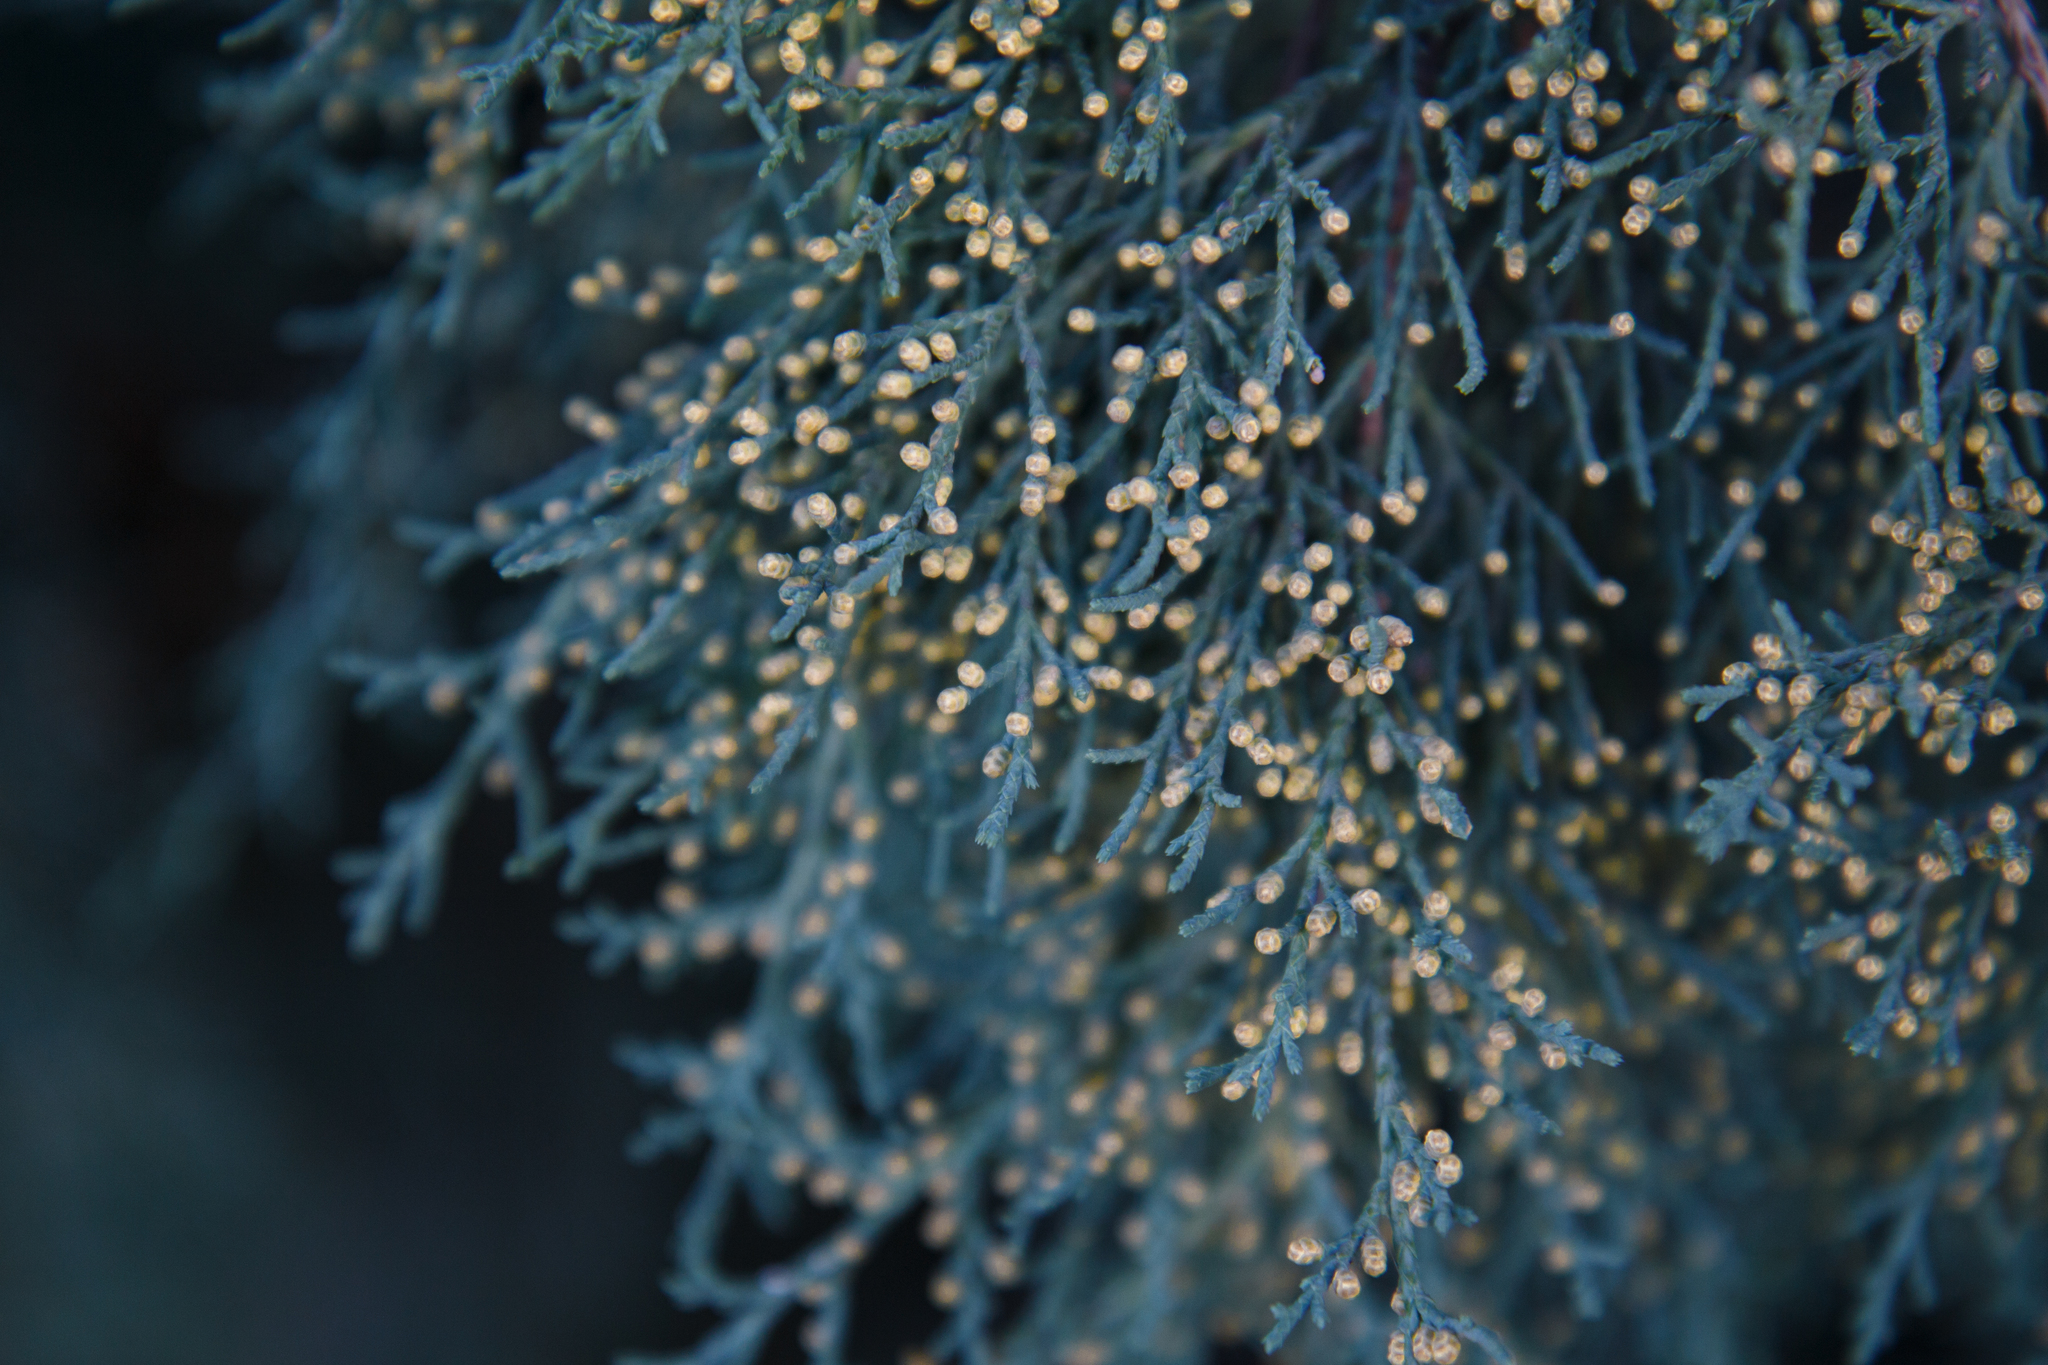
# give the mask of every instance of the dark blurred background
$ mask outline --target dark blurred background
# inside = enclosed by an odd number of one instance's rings
[[[366,964],[349,960],[323,843],[255,840],[227,888],[174,916],[111,913],[89,896],[163,803],[207,735],[197,697],[211,657],[277,588],[241,551],[262,498],[201,475],[273,431],[294,402],[334,379],[332,362],[291,357],[275,340],[290,307],[355,298],[384,262],[306,252],[281,208],[257,203],[195,232],[167,210],[209,138],[200,98],[227,15],[193,4],[111,23],[94,7],[0,6],[0,1361],[8,1365],[599,1362],[621,1347],[675,1345],[682,1326],[656,1285],[683,1171],[632,1167],[621,1150],[645,1100],[608,1058],[615,1037],[660,1030],[661,1005],[631,986],[594,980],[554,933],[548,888],[507,886],[494,872],[510,838],[488,811],[471,823],[438,927]],[[362,724],[345,733],[337,840],[371,840],[382,800],[425,779],[431,761]]]

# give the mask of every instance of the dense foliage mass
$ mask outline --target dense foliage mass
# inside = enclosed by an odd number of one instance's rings
[[[248,771],[289,673],[336,656],[370,708],[417,706],[460,730],[442,776],[390,808],[384,846],[343,861],[355,947],[430,919],[450,838],[478,794],[516,804],[515,873],[558,875],[594,964],[677,986],[696,1033],[624,1048],[625,1064],[671,1097],[637,1142],[699,1162],[668,1289],[710,1325],[680,1360],[1193,1361],[1243,1339],[1305,1359],[1758,1361],[1822,1315],[1869,1361],[1906,1307],[1948,1297],[1990,1330],[2039,1330],[2048,993],[2029,853],[2043,817],[2044,452],[2030,343],[2048,320],[2048,245],[2031,142],[2048,106],[2048,65],[2020,0],[1513,2],[901,0],[287,0],[233,39],[253,53],[223,97],[231,160],[294,176],[348,229],[400,245],[391,289],[355,320],[366,351],[304,462],[307,559],[249,674],[249,712],[219,773]],[[444,505],[536,394],[560,401],[577,452],[455,522]],[[387,572],[394,533],[440,581],[496,570],[498,596],[443,625]],[[928,1302],[884,1301],[870,1272],[885,1245]],[[631,345],[640,359],[591,397],[589,356]]]

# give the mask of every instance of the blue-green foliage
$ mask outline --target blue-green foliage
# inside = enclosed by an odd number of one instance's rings
[[[2048,1012],[2029,852],[2041,818],[2043,458],[2029,331],[2048,322],[2029,15],[1972,3],[1366,3],[804,0],[283,3],[238,39],[276,57],[222,93],[236,130],[333,208],[407,244],[359,371],[307,455],[310,574],[346,596],[367,504],[442,580],[488,567],[514,594],[463,636],[341,655],[369,708],[418,703],[464,728],[435,784],[390,806],[385,844],[341,861],[358,951],[431,919],[451,836],[479,793],[517,805],[516,875],[556,874],[595,966],[742,1001],[699,1033],[621,1052],[667,1101],[635,1148],[699,1161],[668,1290],[723,1323],[677,1360],[739,1364],[785,1348],[838,1362],[855,1328],[918,1361],[1194,1361],[1236,1339],[1310,1359],[1756,1361],[1797,1321],[1835,1313],[1859,1362],[1875,1357],[1908,1293],[2020,1323],[2039,1311]],[[419,402],[499,327],[532,329],[517,375],[545,390],[604,336],[645,353],[605,400],[562,394],[577,452],[449,525],[406,503],[445,463],[428,441],[363,497],[330,476],[425,429]],[[930,1247],[929,1312],[898,1314],[856,1293],[874,1250],[907,1222]],[[503,277],[572,259],[549,280],[597,325],[488,307]],[[723,1240],[740,1211],[785,1239],[768,1268],[734,1269]],[[488,442],[492,401],[455,423]]]

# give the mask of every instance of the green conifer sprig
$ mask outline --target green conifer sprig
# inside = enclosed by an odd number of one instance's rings
[[[938,1326],[894,1331],[887,1349],[930,1361],[1192,1359],[1239,1338],[1312,1358],[1750,1360],[1787,1309],[1758,1282],[1832,1261],[1859,1276],[1851,1357],[1876,1357],[1905,1288],[1994,1253],[2015,1294],[2040,1267],[2046,1002],[2038,921],[2021,912],[2040,820],[2042,453],[2028,334],[2048,320],[2029,95],[2048,86],[2028,16],[1968,3],[1308,3],[1279,32],[1249,3],[741,3],[287,4],[243,32],[290,55],[222,93],[243,138],[408,249],[388,315],[340,409],[356,447],[418,425],[401,398],[461,361],[508,276],[586,249],[557,295],[644,352],[606,398],[566,397],[580,451],[457,523],[405,524],[435,578],[488,568],[516,594],[516,623],[404,658],[357,647],[340,661],[373,708],[411,698],[466,727],[435,784],[391,806],[384,845],[341,863],[359,952],[430,921],[454,829],[480,793],[517,804],[516,875],[555,874],[597,970],[745,983],[746,1004],[696,1038],[628,1046],[621,1060],[679,1104],[651,1118],[635,1150],[699,1154],[668,1289],[725,1323],[676,1360],[751,1362],[792,1322],[811,1360],[849,1359],[863,1268],[898,1225],[919,1224]],[[729,1269],[720,1242],[742,1204],[788,1243],[767,1271]],[[362,521],[339,494],[316,502],[316,528]],[[571,363],[535,355],[533,382],[558,385]],[[1956,1232],[1997,1210],[2009,1242]]]

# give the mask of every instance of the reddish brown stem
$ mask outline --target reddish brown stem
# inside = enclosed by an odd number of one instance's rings
[[[2043,115],[2044,123],[2048,123],[2048,53],[2045,53],[2030,0],[1999,0],[1999,11],[2012,48],[2015,64],[2021,76],[2028,84]]]

